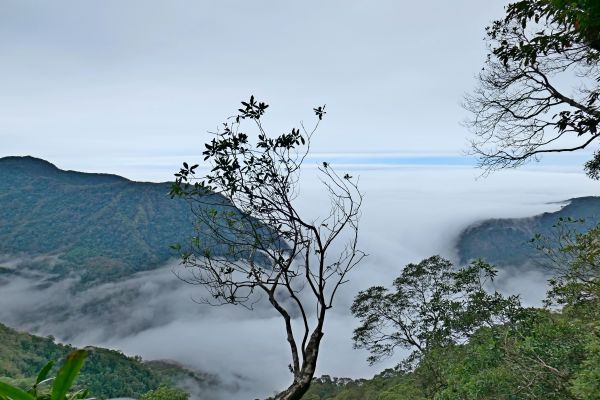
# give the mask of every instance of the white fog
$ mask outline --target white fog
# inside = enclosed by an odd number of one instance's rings
[[[223,391],[212,398],[245,399],[269,395],[288,384],[290,377],[287,366],[289,362],[282,321],[266,306],[259,304],[254,311],[232,306],[211,307],[193,301],[202,297],[201,288],[183,283],[172,273],[179,268],[175,259],[172,264],[154,271],[139,273],[129,280],[103,285],[76,294],[72,299],[64,296],[74,282],[66,281],[39,290],[37,276],[22,277],[0,286],[0,321],[78,345],[94,345],[114,348],[149,359],[171,359],[216,375],[222,380]],[[434,167],[391,167],[354,169],[350,173],[360,177],[360,188],[366,195],[359,233],[361,246],[369,255],[350,277],[350,281],[339,294],[326,323],[324,344],[317,374],[348,377],[369,377],[399,362],[401,354],[374,366],[368,366],[366,352],[352,349],[351,334],[357,323],[350,314],[349,308],[355,293],[372,285],[389,285],[405,264],[436,254],[451,258],[455,257],[453,246],[459,232],[471,223],[493,217],[524,217],[558,209],[569,198],[598,194],[597,184],[580,173],[569,171],[542,172],[533,170],[506,171],[478,179],[481,172],[471,168],[438,166]],[[539,272],[513,271],[500,274],[495,284],[502,291],[521,294],[525,304],[539,304],[544,295],[545,277]],[[317,217],[323,206],[320,188],[309,169],[301,186],[301,210]],[[72,304],[67,313],[59,318],[49,318],[44,312],[66,301]],[[84,314],[79,312],[84,306],[88,311]]]

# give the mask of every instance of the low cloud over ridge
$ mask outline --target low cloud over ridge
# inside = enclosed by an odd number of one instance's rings
[[[76,280],[51,283],[36,275],[22,274],[0,284],[0,321],[44,335],[50,334],[78,345],[97,345],[120,349],[129,354],[138,354],[148,359],[168,358],[220,376],[227,389],[222,398],[243,399],[268,396],[288,383],[291,378],[286,366],[289,362],[282,321],[266,304],[259,305],[254,312],[234,307],[211,307],[194,303],[202,294],[201,288],[183,283],[172,273],[178,263],[174,262],[157,270],[139,273],[127,280],[104,284],[79,292]],[[349,312],[349,306],[358,291],[375,284],[389,285],[404,265],[434,254],[453,257],[453,245],[458,233],[471,222],[492,217],[522,217],[559,209],[561,201],[569,198],[597,194],[597,184],[581,174],[555,172],[509,171],[476,181],[477,171],[468,168],[432,168],[403,168],[383,170],[351,171],[354,176],[360,175],[360,185],[366,196],[361,228],[362,248],[371,256],[350,276],[351,282],[344,287],[327,322],[318,373],[338,376],[367,377],[397,363],[398,357],[372,367],[366,363],[366,353],[352,349],[350,338],[356,324]],[[542,276],[520,271],[505,271],[497,281],[497,287],[509,292],[522,292],[526,286],[530,295],[524,299],[531,304],[539,303],[545,288]],[[309,181],[301,187],[302,211],[315,215],[319,214],[321,190],[309,173]],[[47,311],[62,306],[65,311],[54,316]],[[64,293],[74,292],[66,307]]]

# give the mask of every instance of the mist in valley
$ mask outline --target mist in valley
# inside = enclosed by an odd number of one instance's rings
[[[204,290],[177,278],[186,272],[174,261],[156,270],[138,273],[126,280],[80,289],[76,278],[55,282],[49,276],[23,271],[9,279],[0,280],[0,321],[12,326],[79,346],[93,345],[118,349],[129,355],[140,355],[145,359],[167,359],[218,376],[219,386],[196,396],[203,399],[243,399],[265,397],[286,386],[290,380],[288,351],[282,321],[266,301],[258,302],[252,311],[232,306],[212,307],[201,303]],[[357,378],[371,376],[401,361],[402,353],[373,366],[368,366],[366,351],[352,349],[351,334],[357,323],[350,314],[349,309],[355,294],[373,285],[389,286],[405,264],[436,254],[455,260],[455,243],[460,232],[472,223],[489,218],[533,216],[542,212],[556,211],[570,198],[597,194],[597,184],[580,173],[556,169],[550,173],[533,170],[507,171],[478,179],[479,171],[462,167],[402,167],[360,168],[356,166],[339,166],[340,172],[348,170],[359,179],[359,187],[366,194],[359,233],[361,248],[370,255],[350,274],[350,282],[343,286],[326,321],[325,334],[317,374]],[[506,293],[520,294],[525,305],[539,305],[544,296],[546,275],[543,271],[525,271],[509,268],[501,271],[494,287]],[[323,213],[323,194],[313,169],[307,168],[301,185],[299,202],[302,212],[316,217]],[[17,269],[22,260],[5,258],[2,264]]]

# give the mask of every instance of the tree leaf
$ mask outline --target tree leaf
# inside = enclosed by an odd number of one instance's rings
[[[35,382],[35,386],[39,385],[39,384],[47,378],[47,376],[51,369],[54,365],[54,361],[49,361],[39,372]]]
[[[0,381],[0,395],[7,396],[13,400],[35,400],[35,397],[28,393],[16,387],[12,386]]]
[[[84,350],[76,350],[68,355],[66,360],[60,369],[55,379],[52,390],[51,400],[64,400],[80,371],[88,355],[88,352]]]

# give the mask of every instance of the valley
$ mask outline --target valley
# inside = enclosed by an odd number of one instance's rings
[[[274,315],[259,305],[252,313],[198,305],[203,295],[202,289],[179,280],[182,273],[170,244],[183,240],[190,234],[193,219],[188,204],[168,197],[169,184],[136,183],[116,176],[62,171],[45,161],[31,158],[0,159],[0,174],[4,186],[0,202],[3,217],[0,232],[3,236],[0,264],[0,321],[12,327],[42,336],[53,335],[62,343],[70,343],[79,347],[94,345],[125,351],[131,358],[107,351],[122,362],[143,369],[153,364],[136,364],[136,353],[150,360],[175,359],[195,376],[192,384],[179,373],[174,373],[167,381],[187,389],[198,399],[245,399],[248,393],[258,396],[269,392],[272,383],[259,382],[250,361],[266,354],[273,366],[286,362],[284,357],[274,356],[279,350],[267,347],[255,339],[244,341],[230,331],[237,326],[224,321],[237,320],[239,329],[259,336],[279,327]],[[457,221],[455,212],[435,214],[423,223],[430,226],[418,238],[431,235],[438,224],[452,224],[452,235],[437,239],[434,245],[415,252],[416,247],[407,242],[407,252],[400,247],[396,257],[408,261],[432,252],[457,253],[456,259],[467,260],[478,253],[512,274],[515,267],[529,271],[532,267],[521,261],[531,259],[531,250],[521,250],[535,232],[548,233],[557,218],[586,216],[586,227],[597,222],[598,200],[591,196],[547,205],[535,200],[535,209],[526,204],[517,214],[532,213],[545,207],[556,210],[523,219],[481,219],[485,215],[510,216],[499,201],[496,205],[481,203],[468,211]],[[397,267],[397,261],[381,259],[381,248],[395,231],[393,225],[377,232],[382,225],[367,226],[371,234],[367,242],[375,258],[344,292],[341,311],[332,319],[332,338],[345,334],[356,324],[342,307],[354,292],[371,282],[384,281]],[[358,361],[365,358],[364,353],[352,351],[346,341],[334,345],[333,353],[347,357],[346,368],[336,371],[337,357],[328,356],[321,373],[352,377],[334,384],[338,388],[355,385],[356,377],[380,373],[387,365],[364,367]],[[5,361],[3,373],[13,379],[25,379],[43,361],[41,356],[26,369],[16,369]],[[122,392],[137,394],[155,388],[167,379],[154,370],[135,392]],[[64,356],[66,349],[39,338],[50,350],[43,355],[56,358]],[[228,337],[230,353],[226,346],[215,344],[218,337]],[[237,366],[235,359],[245,351],[247,361]],[[502,248],[510,248],[511,259],[502,258]],[[285,381],[285,371],[279,371],[277,380]],[[539,199],[539,192],[532,190],[530,199]],[[382,209],[375,200],[369,209]],[[374,220],[387,218],[374,213]],[[113,396],[116,391],[96,394]],[[385,381],[386,388],[397,381]],[[320,385],[332,387],[325,379]],[[548,199],[557,199],[556,195],[549,194]],[[28,182],[21,189],[18,182]],[[503,283],[511,287],[511,279]]]

